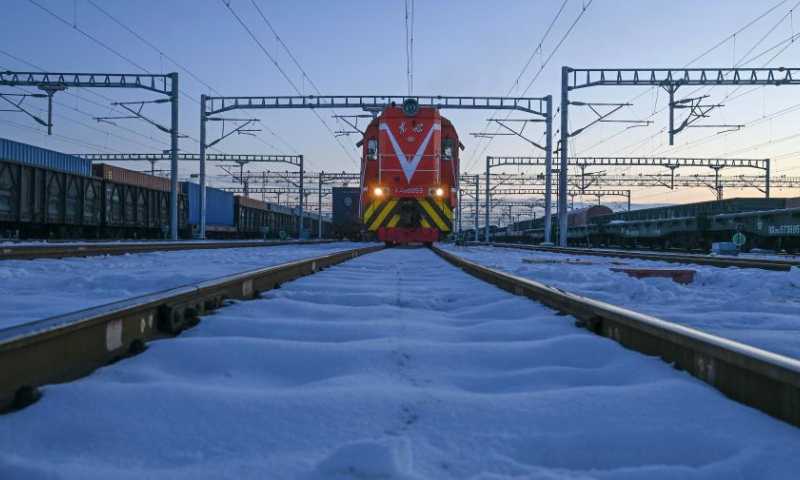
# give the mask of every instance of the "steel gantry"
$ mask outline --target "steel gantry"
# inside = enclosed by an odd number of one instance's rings
[[[629,211],[631,206],[631,190],[603,190],[581,189],[574,189],[567,192],[567,197],[574,197],[583,195],[600,197],[607,196],[617,196],[626,197]],[[547,189],[527,188],[507,188],[505,189],[498,189],[493,192],[498,195],[544,195]],[[487,204],[488,211],[494,204]]]
[[[487,110],[514,110],[529,114],[541,119],[546,123],[547,137],[546,156],[552,159],[552,96],[540,97],[499,97],[477,96],[426,96],[404,95],[345,95],[323,96],[211,96],[202,95],[201,101],[201,193],[204,192],[205,178],[205,150],[204,143],[206,123],[216,115],[235,110],[250,109],[338,109],[355,108],[370,112],[375,115],[383,109],[393,105],[402,105],[406,100],[413,99],[422,107],[432,107],[440,109]],[[302,204],[299,209],[302,217]]]
[[[249,154],[206,154],[206,160],[212,162],[231,162],[242,166],[249,163],[286,163],[299,166],[300,162],[300,155],[271,155]],[[171,160],[170,154],[153,153],[76,153],[72,155],[96,162],[110,161],[117,162],[124,162],[147,161],[151,163],[151,171],[155,169],[155,164],[160,161]],[[179,153],[177,157],[179,161],[190,161],[195,162],[200,161],[200,155],[192,153]]]
[[[462,215],[463,203],[462,198],[464,195],[474,197],[475,206],[474,215],[475,227],[474,231],[475,237],[475,242],[479,241],[479,216],[480,212],[478,207],[480,191],[480,175],[469,175],[461,174],[459,180],[458,217],[459,233],[463,232],[462,223]],[[474,185],[474,195],[469,193],[469,190],[460,188],[462,183],[466,185]]]
[[[169,102],[171,106],[171,128],[164,128],[118,102],[135,116],[126,118],[142,118],[170,135],[171,139],[170,159],[171,163],[170,177],[171,181],[170,212],[170,238],[176,241],[178,237],[178,198],[177,183],[178,177],[179,125],[178,103],[179,91],[179,78],[176,72],[158,75],[152,74],[68,73],[0,71],[0,86],[26,87],[35,87],[44,92],[48,100],[48,120],[44,121],[17,106],[18,110],[27,114],[48,128],[48,134],[52,134],[53,120],[53,97],[56,92],[65,90],[70,87],[83,88],[131,88],[149,91],[168,97],[151,102],[124,102],[140,104]]]
[[[669,182],[661,180],[656,184],[674,189],[675,184],[676,170],[680,167],[703,167],[713,169],[715,178],[713,185],[707,183],[698,184],[694,186],[709,186],[716,192],[718,199],[721,199],[725,180],[720,175],[720,171],[725,168],[750,168],[764,171],[763,178],[749,177],[750,183],[745,186],[755,188],[762,192],[769,198],[771,182],[770,165],[770,159],[739,159],[717,158],[675,157],[571,157],[568,162],[568,166],[575,166],[581,169],[580,183],[570,183],[577,188],[588,188],[595,184],[599,183],[598,173],[588,174],[588,183],[586,168],[594,166],[616,167],[625,166],[662,167],[670,169]],[[546,159],[539,157],[511,156],[492,156],[487,158],[487,172],[491,168],[510,165],[515,166],[546,166]],[[576,178],[568,175],[569,180]],[[741,185],[740,181],[735,185]]]
[[[612,69],[579,69],[563,66],[561,80],[561,101],[560,158],[568,158],[568,139],[583,131],[585,127],[570,133],[569,124],[569,92],[578,89],[599,86],[652,86],[664,88],[669,95],[670,126],[669,124],[670,144],[673,145],[674,135],[701,118],[708,116],[708,112],[720,105],[701,105],[702,98],[688,98],[675,101],[674,94],[680,86],[767,85],[800,85],[800,68],[688,68]],[[675,108],[689,108],[689,116],[677,129],[674,122],[674,112]],[[567,162],[562,162],[559,189],[567,191]],[[561,218],[559,227],[562,235],[561,241],[566,247],[566,218]],[[561,196],[560,206],[566,208],[566,196]],[[582,105],[582,102],[573,102],[574,105]]]
[[[552,128],[552,96],[546,96],[546,137],[544,150],[545,154],[544,160],[545,170],[545,243],[550,242],[550,229],[552,214]],[[492,164],[491,156],[487,156],[486,165],[486,201],[487,209],[486,214],[485,237],[485,241],[489,241],[490,228],[489,221],[489,211],[491,207],[490,171],[493,166],[500,166]],[[537,143],[531,142],[536,148],[542,148]],[[510,157],[504,157],[507,161],[511,161]]]

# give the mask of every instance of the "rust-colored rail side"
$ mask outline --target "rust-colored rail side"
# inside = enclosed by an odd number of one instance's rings
[[[751,268],[782,271],[789,271],[794,266],[800,267],[800,261],[763,259],[731,257],[721,257],[697,255],[665,254],[644,252],[616,251],[612,250],[568,247],[556,247],[532,245],[513,244],[490,242],[470,242],[471,245],[483,245],[488,246],[565,254],[584,255],[619,258],[627,258],[675,263],[706,265],[724,268],[728,267]]]
[[[665,361],[713,386],[734,400],[757,409],[794,425],[800,427],[800,361],[678,325],[647,315],[588,298],[557,288],[480,265],[434,247],[433,251],[450,263],[476,277],[514,294],[528,297],[560,312],[571,315],[577,319],[577,324],[597,334],[611,339],[632,350],[661,358]]]
[[[294,241],[290,242],[272,241],[260,242],[256,241],[244,242],[181,242],[123,243],[117,244],[107,243],[68,245],[70,244],[53,245],[19,246],[0,246],[0,260],[30,260],[42,258],[54,258],[83,257],[107,255],[119,255],[160,251],[233,248],[267,247],[291,245],[303,245],[335,242],[332,240],[318,240],[314,241]]]
[[[26,393],[41,385],[67,381],[84,376],[101,366],[144,350],[146,343],[152,340],[172,336],[198,323],[199,317],[222,306],[225,299],[250,299],[285,282],[291,281],[353,258],[383,249],[383,246],[370,246],[320,256],[222,277],[113,303],[5,329],[0,330],[0,407],[11,409],[24,406]]]

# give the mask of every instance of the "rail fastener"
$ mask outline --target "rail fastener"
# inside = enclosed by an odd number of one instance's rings
[[[0,412],[7,412],[22,408],[38,399],[38,386],[73,380],[87,375],[99,367],[145,351],[147,342],[173,336],[197,324],[202,316],[221,307],[227,299],[245,300],[251,299],[286,282],[291,281],[353,258],[383,249],[383,246],[370,246],[338,252],[227,276],[191,284],[0,330]]]
[[[433,246],[433,251],[450,263],[478,278],[514,294],[530,298],[558,311],[576,318],[576,324],[601,336],[609,338],[629,349],[651,356],[656,356],[716,388],[735,401],[750,406],[800,428],[800,361],[675,324],[664,320],[585,297],[535,281],[519,277],[466,260]]]

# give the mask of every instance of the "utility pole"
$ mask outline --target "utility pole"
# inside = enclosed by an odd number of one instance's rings
[[[480,187],[479,183],[480,175],[476,174],[475,177],[475,186],[476,184],[475,191],[475,241],[478,242],[479,240],[479,199]]]
[[[545,227],[544,240],[547,244],[551,242],[551,225],[552,221],[551,217],[552,191],[552,119],[553,115],[552,108],[552,95],[546,97],[546,150],[545,185],[545,218],[544,225]]]
[[[201,116],[200,120],[200,190],[199,194],[200,202],[200,229],[199,236],[202,240],[206,238],[206,155],[206,129],[207,125],[206,112],[206,98],[205,94],[201,94],[200,111]]]
[[[171,201],[170,224],[170,237],[172,241],[178,239],[178,152],[179,147],[178,140],[179,136],[178,125],[179,116],[178,101],[179,94],[178,81],[178,73],[174,72],[170,74],[171,80],[171,132]]]
[[[304,228],[304,214],[303,210],[304,206],[304,178],[305,174],[304,167],[304,158],[302,154],[299,157],[300,168],[299,185],[299,208],[298,219],[299,223],[298,232],[298,238],[303,240]]]
[[[486,179],[485,218],[486,222],[485,229],[484,241],[489,243],[490,239],[490,216],[491,206],[490,175],[490,165],[491,157],[487,155],[486,162]]]
[[[558,217],[559,223],[559,246],[563,247],[567,247],[567,204],[568,154],[569,125],[568,120],[568,112],[569,104],[568,93],[569,67],[563,66],[562,71],[561,114],[561,128],[560,134],[561,146],[560,159],[559,190],[558,197],[559,213]]]
[[[324,172],[319,172],[318,193],[318,239],[322,239],[322,194],[323,178]]]

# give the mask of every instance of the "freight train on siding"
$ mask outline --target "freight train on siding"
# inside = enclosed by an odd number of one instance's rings
[[[170,222],[170,180],[106,164],[92,165],[90,161],[77,157],[0,138],[0,238],[164,238]],[[282,232],[291,237],[298,237],[297,216],[295,209],[232,194],[207,186],[207,238],[277,238]],[[181,182],[179,197],[179,235],[188,239],[197,233],[200,221],[199,185],[189,182]],[[303,228],[317,232],[319,216],[306,213]],[[323,217],[323,237],[331,236],[331,221]]]
[[[702,202],[612,213],[607,207],[594,206],[587,209],[575,210],[568,213],[568,244],[579,245],[635,248],[640,246],[665,249],[672,248],[709,250],[712,242],[730,242],[736,233],[742,233],[746,236],[745,251],[755,248],[795,253],[800,251],[800,198],[734,198],[725,200]],[[544,240],[544,218],[516,222],[490,233],[491,240],[528,243],[538,243]],[[553,238],[555,238],[558,223],[554,215],[553,226]]]
[[[406,99],[400,107],[394,104],[386,108],[369,124],[359,145],[363,148],[361,168],[361,215],[363,232],[366,239],[375,239],[391,244],[423,243],[428,245],[442,239],[453,230],[453,210],[456,206],[459,174],[459,147],[463,148],[450,121],[441,116],[437,108],[419,106],[415,99]]]

